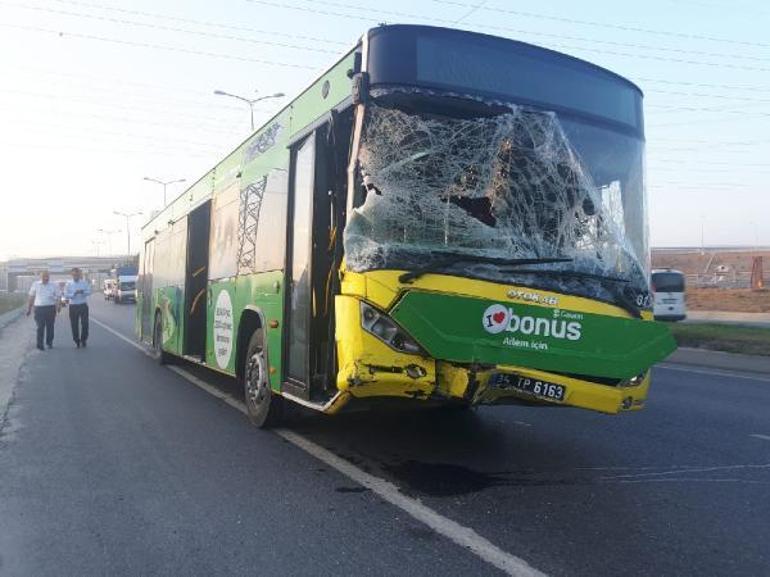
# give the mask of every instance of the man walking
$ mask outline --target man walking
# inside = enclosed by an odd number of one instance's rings
[[[71,272],[73,280],[68,282],[65,288],[65,296],[69,303],[69,315],[71,326],[72,336],[77,348],[86,347],[89,331],[89,311],[87,301],[88,296],[91,294],[91,283],[82,279],[81,269],[74,267]]]
[[[27,312],[27,317],[31,314],[34,306],[34,318],[37,325],[37,349],[45,350],[43,344],[45,335],[45,342],[49,349],[53,346],[55,318],[60,306],[60,293],[56,284],[51,282],[48,271],[42,271],[40,280],[34,282],[30,288]]]

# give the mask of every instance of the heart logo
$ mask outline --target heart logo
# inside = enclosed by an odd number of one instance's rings
[[[484,312],[482,316],[482,326],[489,334],[498,334],[505,330],[508,325],[510,314],[508,307],[500,304],[492,304]]]

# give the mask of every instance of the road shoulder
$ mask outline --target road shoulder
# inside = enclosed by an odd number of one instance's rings
[[[703,349],[684,347],[680,347],[664,361],[669,363],[744,372],[763,374],[770,374],[770,357],[732,353]]]
[[[4,426],[8,406],[12,399],[18,378],[19,371],[27,355],[31,351],[33,342],[33,331],[28,324],[24,322],[24,318],[16,311],[11,311],[16,313],[16,318],[5,324],[0,324],[0,432]]]

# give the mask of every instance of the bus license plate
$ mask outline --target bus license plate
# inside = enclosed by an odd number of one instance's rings
[[[563,402],[566,392],[565,386],[541,380],[508,373],[494,373],[490,378],[490,387],[503,390],[512,389],[550,400]]]

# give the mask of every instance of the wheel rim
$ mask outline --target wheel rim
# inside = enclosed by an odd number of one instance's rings
[[[265,369],[265,362],[263,353],[259,350],[249,358],[246,374],[246,398],[248,403],[255,408],[260,407],[265,401],[269,394]]]

